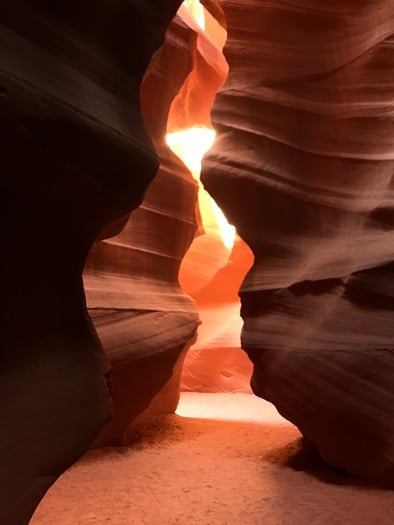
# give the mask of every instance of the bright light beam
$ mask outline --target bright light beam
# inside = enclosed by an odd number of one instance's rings
[[[218,223],[221,234],[222,239],[225,246],[229,250],[233,248],[235,240],[236,230],[234,226],[229,224],[225,216],[222,211],[213,198],[211,198],[211,203]]]
[[[166,141],[171,150],[179,157],[192,173],[198,181],[200,176],[202,159],[204,155],[212,146],[216,136],[216,132],[212,129],[201,127],[193,127],[188,129],[166,134]]]
[[[202,218],[204,224],[204,213],[206,218],[208,213],[213,214],[224,245],[230,251],[234,245],[236,232],[235,227],[229,224],[222,211],[211,197],[206,198],[205,191],[200,181],[201,164],[203,156],[212,146],[216,136],[216,132],[212,129],[203,127],[193,127],[188,129],[166,134],[166,141],[171,150],[179,157],[192,173],[193,177],[199,182],[199,201]],[[205,209],[207,201],[210,206],[210,210]]]
[[[184,0],[184,2],[183,3],[192,14],[195,19],[199,25],[202,29],[205,29],[205,21],[204,8],[201,4],[199,0]]]

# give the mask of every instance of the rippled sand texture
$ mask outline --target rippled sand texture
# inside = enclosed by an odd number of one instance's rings
[[[32,521],[31,525],[119,525],[303,525],[310,523],[317,525],[341,524],[356,525],[391,525],[394,511],[392,492],[363,484],[353,477],[325,465],[311,452],[301,447],[299,430],[281,417],[268,402],[247,394],[204,394],[188,393],[181,396],[180,410],[182,416],[172,415],[144,423],[131,433],[125,447],[91,451],[56,483],[38,509]]]

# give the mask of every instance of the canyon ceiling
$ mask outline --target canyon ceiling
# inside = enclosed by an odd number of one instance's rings
[[[252,391],[273,403],[284,417],[293,422],[326,462],[376,484],[394,487],[394,6],[392,0],[332,0],[325,6],[316,0],[273,1],[269,0],[206,0],[206,31],[179,0],[87,0],[83,1],[0,0],[0,165],[5,214],[3,261],[4,313],[0,408],[3,431],[0,438],[0,523],[26,525],[41,497],[58,476],[90,447],[120,443],[128,425],[147,414],[175,411],[179,395],[182,368],[189,347],[197,339],[199,311],[234,333],[215,342],[220,358],[236,368],[233,388],[253,369]],[[166,134],[194,127],[205,129],[213,126],[218,137],[202,163],[202,183],[238,231],[233,249],[225,246],[216,228],[210,230],[202,214],[201,186],[166,142]],[[204,370],[206,385],[217,380],[212,352],[184,379],[193,385],[195,370]],[[242,324],[231,321],[240,286]],[[234,341],[241,329],[242,355]]]

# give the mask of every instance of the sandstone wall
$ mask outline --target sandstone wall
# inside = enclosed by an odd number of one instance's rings
[[[273,402],[284,416],[294,422],[328,462],[378,483],[394,484],[394,418],[394,367],[393,262],[394,258],[393,209],[394,128],[393,113],[394,7],[392,1],[335,1],[324,4],[313,0],[291,2],[237,2],[222,0],[229,32],[225,52],[231,72],[214,105],[213,121],[220,135],[203,165],[203,182],[256,255],[254,264],[241,288],[243,327],[242,342],[254,364],[253,387],[256,393]]]

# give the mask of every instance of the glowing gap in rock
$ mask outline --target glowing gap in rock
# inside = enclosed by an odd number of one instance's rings
[[[201,4],[199,0],[184,0],[183,4],[191,13],[199,25],[202,29],[205,29],[205,19],[204,8]]]
[[[235,227],[229,224],[221,209],[203,187],[200,181],[201,163],[203,156],[212,146],[216,136],[216,132],[212,129],[203,127],[193,127],[188,129],[169,133],[166,136],[167,143],[171,150],[178,156],[191,172],[194,178],[198,181],[199,187],[199,205],[203,223],[204,229],[208,230],[212,228],[212,223],[216,223],[216,226],[220,232],[224,246],[230,251],[234,245],[236,232]]]
[[[224,214],[220,208],[216,203],[214,199],[211,198],[212,207],[216,217],[220,230],[223,242],[226,248],[232,249],[234,245],[236,233],[235,227],[229,224]]]
[[[180,399],[176,412],[177,415],[182,417],[204,419],[228,421],[253,422],[261,424],[289,425],[289,422],[283,418],[272,404],[254,395],[243,393],[211,393],[181,392]]]
[[[204,127],[193,127],[188,129],[169,133],[166,136],[166,141],[171,150],[179,157],[192,173],[196,180],[199,180],[201,169],[201,162],[204,155],[212,146],[216,137],[216,132],[212,129]]]

